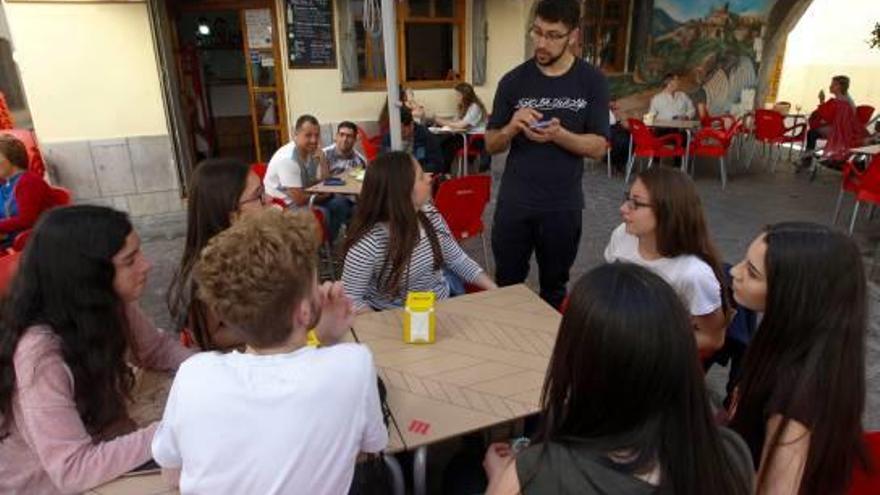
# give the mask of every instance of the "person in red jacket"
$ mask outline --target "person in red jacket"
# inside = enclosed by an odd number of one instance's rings
[[[53,206],[50,187],[42,177],[28,170],[28,159],[26,147],[20,140],[8,135],[0,135],[0,178],[3,182],[0,186],[0,246],[9,246],[17,233],[32,228],[42,212]]]

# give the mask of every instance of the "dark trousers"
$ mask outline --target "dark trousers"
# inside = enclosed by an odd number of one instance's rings
[[[566,285],[569,279],[569,271],[575,260],[577,253],[582,230],[582,210],[544,211],[534,210],[511,204],[499,202],[495,214],[492,232],[492,249],[496,265],[496,281],[500,287],[524,282],[528,276],[531,254],[535,253],[539,271],[540,297],[557,309],[566,296]]]
[[[815,150],[817,143],[818,139],[826,139],[830,131],[830,126],[824,126],[808,130],[807,136],[806,151],[810,151]]]

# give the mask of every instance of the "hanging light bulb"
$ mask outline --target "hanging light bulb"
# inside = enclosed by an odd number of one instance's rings
[[[211,33],[211,28],[209,24],[207,19],[201,16],[198,20],[197,31],[198,35],[205,36],[209,36]]]

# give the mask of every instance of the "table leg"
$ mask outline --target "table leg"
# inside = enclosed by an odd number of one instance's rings
[[[682,171],[688,173],[690,155],[691,133],[691,129],[685,129],[686,135],[686,144],[684,158],[682,165]]]
[[[461,133],[463,140],[463,153],[462,157],[460,173],[459,177],[463,177],[467,175],[468,157],[468,136],[467,132]]]
[[[633,155],[633,137],[631,132],[630,131],[629,137],[628,154],[628,158],[627,162],[628,162],[632,161]]]
[[[414,495],[427,495],[427,446],[421,446],[415,451],[413,463],[413,491]]]

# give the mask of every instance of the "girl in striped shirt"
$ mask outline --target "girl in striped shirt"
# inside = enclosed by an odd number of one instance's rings
[[[440,300],[460,293],[461,281],[486,289],[496,288],[495,283],[486,275],[485,271],[464,252],[454,238],[442,216],[429,202],[431,190],[431,178],[409,154],[404,152],[390,152],[380,156],[368,167],[359,201],[357,211],[344,247],[344,264],[342,280],[346,292],[359,312],[388,309],[403,306],[408,291],[433,291]]]

